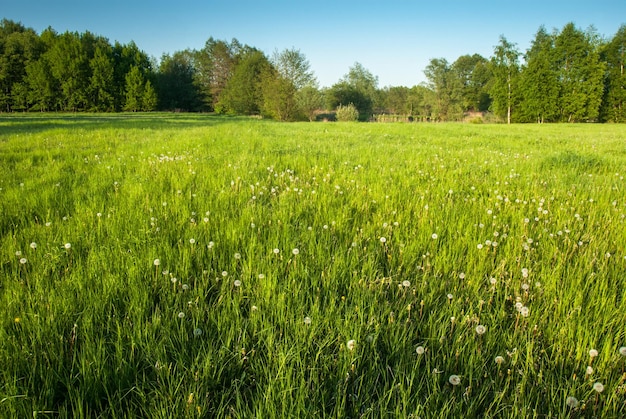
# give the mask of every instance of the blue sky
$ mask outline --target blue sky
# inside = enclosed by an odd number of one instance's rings
[[[583,30],[593,24],[599,34],[611,38],[626,21],[626,0],[581,1],[577,0],[473,1],[440,0],[430,1],[398,1],[340,0],[336,2],[294,1],[240,1],[154,0],[150,1],[30,0],[8,0],[0,9],[0,17],[17,21],[40,32],[50,26],[60,33],[66,31],[91,32],[122,43],[133,41],[149,55],[159,58],[162,54],[187,49],[201,49],[209,37],[226,40],[237,38],[240,42],[260,49],[269,56],[276,50],[295,47],[306,56],[321,86],[330,86],[344,76],[356,61],[379,78],[379,86],[413,86],[425,80],[423,71],[431,58],[445,58],[451,63],[461,55],[479,53],[488,59],[502,34],[524,53],[541,24],[549,30],[560,29],[569,21]]]

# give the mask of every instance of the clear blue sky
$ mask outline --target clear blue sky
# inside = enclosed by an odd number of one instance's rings
[[[502,34],[524,53],[541,24],[549,30],[560,29],[568,22],[573,22],[582,30],[594,25],[600,35],[611,38],[626,21],[626,0],[567,1],[533,0],[506,1],[406,0],[371,1],[367,0],[309,1],[242,1],[154,0],[150,1],[116,0],[101,1],[79,0],[3,0],[0,17],[17,21],[40,32],[50,26],[60,33],[66,31],[91,32],[121,43],[133,41],[149,55],[159,58],[162,54],[187,49],[201,49],[209,37],[230,41],[233,37],[270,55],[275,51],[295,47],[306,56],[321,86],[330,86],[342,78],[356,61],[379,78],[379,86],[413,86],[425,80],[423,71],[431,58],[445,58],[451,63],[461,55],[479,53],[488,59]]]

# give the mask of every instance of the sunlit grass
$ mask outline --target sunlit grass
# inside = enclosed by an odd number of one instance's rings
[[[621,417],[626,412],[626,346],[624,169],[626,162],[623,127],[614,125],[553,125],[533,126],[321,123],[281,124],[268,121],[188,115],[1,117],[0,123],[0,416],[117,417],[575,417]]]

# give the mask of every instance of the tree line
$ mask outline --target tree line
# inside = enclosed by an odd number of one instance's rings
[[[133,43],[121,44],[91,33],[67,32],[60,34],[50,27],[39,34],[17,22],[4,19],[0,23],[0,112],[33,111],[111,112],[169,110],[212,112],[227,114],[257,115],[287,121],[340,117],[365,120],[459,121],[471,115],[509,122],[626,122],[626,25],[622,25],[612,38],[604,39],[592,28],[581,30],[572,23],[552,32],[540,27],[527,51],[523,53],[502,35],[489,59],[477,54],[462,56],[452,63],[443,58],[432,58],[424,71],[427,82],[411,87],[399,86],[379,87],[377,77],[357,62],[332,87],[320,88],[305,54],[294,48],[276,51],[270,56],[257,49],[236,40],[228,41],[209,38],[202,49],[177,51],[154,60]]]

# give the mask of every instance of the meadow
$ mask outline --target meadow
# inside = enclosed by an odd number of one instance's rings
[[[177,114],[0,116],[0,418],[52,417],[155,418],[393,418],[474,417],[497,418],[616,418],[626,416],[626,132],[623,125],[515,125],[328,123],[278,123],[265,120]]]

